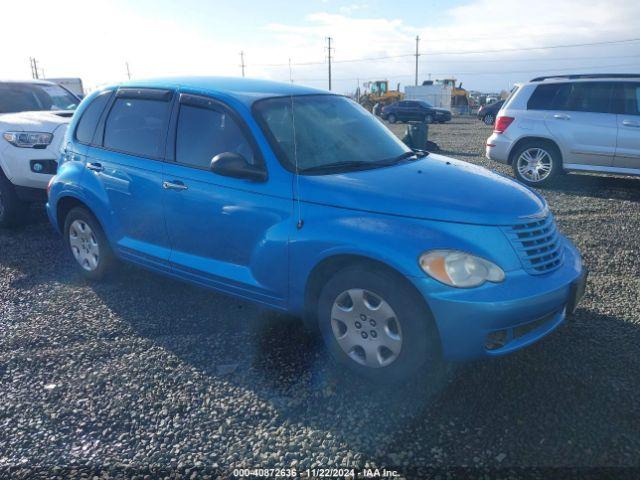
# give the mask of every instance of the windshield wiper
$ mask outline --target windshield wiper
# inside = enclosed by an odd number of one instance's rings
[[[373,162],[357,161],[340,161],[337,162],[320,165],[309,167],[299,170],[300,173],[316,173],[320,172],[340,170],[345,169],[376,168],[377,164]]]
[[[390,165],[394,165],[410,158],[415,157],[416,160],[424,157],[428,155],[428,152],[420,150],[411,151],[402,153],[402,154],[397,156],[390,159],[382,160],[376,163],[379,165],[383,165],[385,166]]]

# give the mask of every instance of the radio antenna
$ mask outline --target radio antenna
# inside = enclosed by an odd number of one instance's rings
[[[295,123],[294,100],[292,93],[290,96],[293,142],[294,163],[295,171],[295,199],[297,210],[297,223],[296,225],[297,229],[302,229],[304,222],[301,213],[300,185],[299,178],[299,169],[297,149],[297,143]]]

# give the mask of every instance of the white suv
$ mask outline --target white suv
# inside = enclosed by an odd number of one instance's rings
[[[512,165],[515,176],[522,182],[532,186],[540,186],[551,182],[555,176],[564,171],[584,171],[636,175],[640,175],[640,74],[592,74],[534,78],[528,83],[516,86],[500,111],[496,120],[493,134],[487,140],[486,155],[489,159]]]
[[[57,161],[62,140],[71,117],[80,100],[66,89],[54,83],[37,80],[32,81],[0,82],[0,227],[6,227],[18,224],[24,217],[28,202],[45,200],[47,184],[57,169]]]

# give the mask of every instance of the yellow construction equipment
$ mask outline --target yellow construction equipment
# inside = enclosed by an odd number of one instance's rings
[[[389,80],[378,80],[376,81],[370,81],[363,84],[365,91],[359,98],[359,101],[361,105],[371,111],[376,103],[384,106],[402,99],[405,95],[400,90],[400,84],[398,84],[396,90],[389,90]]]

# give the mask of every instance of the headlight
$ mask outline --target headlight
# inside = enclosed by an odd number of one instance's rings
[[[453,250],[434,250],[422,254],[419,260],[420,265],[423,271],[435,279],[450,286],[464,288],[480,286],[487,281],[499,283],[503,281],[505,277],[504,271],[499,267],[493,263],[482,258],[474,256],[464,252]]]
[[[24,148],[44,148],[50,144],[53,138],[52,133],[34,132],[5,132],[2,137],[14,146]]]

